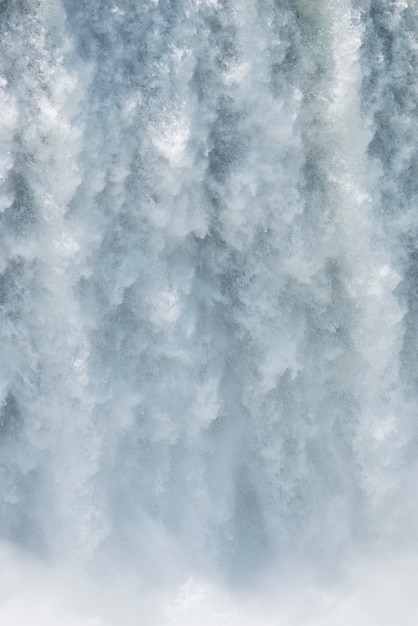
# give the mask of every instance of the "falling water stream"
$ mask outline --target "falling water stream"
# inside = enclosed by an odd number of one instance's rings
[[[0,0],[0,621],[5,626],[348,626],[413,626],[417,623],[418,561],[418,8],[416,0]]]

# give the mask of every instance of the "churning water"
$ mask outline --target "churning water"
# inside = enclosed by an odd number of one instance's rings
[[[0,622],[6,626],[290,626],[412,626],[417,623],[418,553],[418,3],[414,0],[0,0],[0,395]]]

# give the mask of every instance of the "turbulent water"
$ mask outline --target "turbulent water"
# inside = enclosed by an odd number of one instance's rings
[[[0,0],[0,335],[0,516],[1,564],[0,619],[5,626],[235,625],[414,625],[418,616],[412,604],[418,589],[418,228],[418,4],[413,0],[138,0]]]

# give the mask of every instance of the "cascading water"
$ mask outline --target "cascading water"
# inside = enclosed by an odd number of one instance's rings
[[[0,0],[0,241],[0,401],[0,515],[1,563],[0,621],[6,626],[226,625],[416,625],[418,617],[412,603],[418,589],[418,428],[418,181],[418,6],[415,0],[211,0]]]

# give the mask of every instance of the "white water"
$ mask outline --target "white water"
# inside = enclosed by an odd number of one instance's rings
[[[418,510],[418,296],[417,129],[418,7],[415,1],[334,0],[111,0],[1,0],[0,5],[0,239],[0,387],[2,410],[0,421],[0,623],[10,626],[226,625],[416,625]]]

